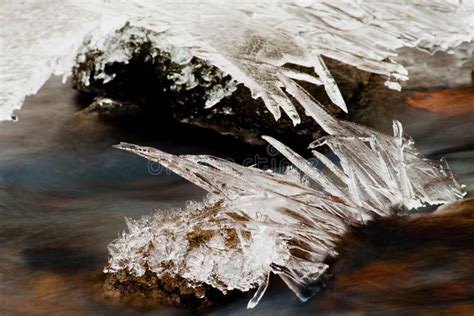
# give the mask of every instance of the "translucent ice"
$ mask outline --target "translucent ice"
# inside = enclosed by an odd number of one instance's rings
[[[116,147],[129,151],[161,164],[209,192],[211,196],[201,204],[192,204],[182,211],[171,213],[160,212],[137,221],[129,221],[129,230],[109,246],[111,256],[106,272],[125,270],[140,277],[148,269],[160,276],[169,275],[186,279],[190,288],[206,284],[225,292],[235,289],[245,291],[258,288],[248,305],[249,309],[257,304],[267,288],[270,272],[279,275],[292,291],[303,301],[312,296],[311,286],[328,269],[324,259],[337,255],[334,249],[336,243],[351,224],[361,224],[375,216],[387,216],[397,209],[406,211],[427,204],[438,204],[453,201],[464,196],[464,192],[445,163],[425,159],[415,149],[411,140],[404,137],[401,124],[394,121],[394,136],[389,136],[359,125],[333,119],[324,109],[293,81],[281,75],[280,79],[289,93],[293,95],[304,108],[330,135],[315,142],[312,147],[326,144],[340,160],[336,163],[314,150],[314,153],[325,168],[317,168],[282,143],[270,137],[264,138],[289,160],[301,173],[291,169],[285,175],[244,166],[211,156],[176,156],[151,148],[122,143]]]
[[[7,0],[2,2],[0,12],[1,22],[0,121],[9,119],[14,110],[20,107],[25,96],[36,92],[51,74],[69,74],[79,47],[87,36],[86,47],[105,49],[105,58],[99,62],[127,61],[127,51],[123,48],[103,43],[127,22],[133,27],[148,29],[159,40],[156,45],[167,50],[176,61],[185,64],[192,56],[208,62],[251,90],[254,97],[261,97],[272,114],[278,119],[282,110],[297,124],[301,118],[281,88],[278,73],[283,72],[294,78],[324,85],[331,100],[342,109],[346,110],[345,101],[321,57],[329,57],[367,71],[388,76],[387,86],[398,90],[400,86],[396,81],[408,79],[406,69],[392,60],[400,47],[417,47],[430,50],[445,50],[472,39],[473,19],[473,1],[416,0],[410,1],[357,1],[335,0],[301,1],[287,0],[283,1],[265,0],[257,1],[209,0],[205,1],[107,0],[35,0],[25,1]],[[224,85],[209,92],[206,106],[210,107],[234,90],[233,86]],[[183,67],[183,73],[177,74],[176,88],[188,88],[193,85],[192,69]],[[283,66],[288,63],[314,68],[318,77],[289,70]],[[102,73],[103,80],[114,80],[106,74]],[[97,65],[99,73],[102,65]]]

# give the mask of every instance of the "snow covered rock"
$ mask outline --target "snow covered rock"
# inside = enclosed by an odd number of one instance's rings
[[[206,61],[164,45],[163,36],[144,28],[127,25],[112,34],[102,42],[93,44],[87,41],[82,48],[73,71],[73,86],[80,91],[93,95],[100,99],[115,100],[119,103],[136,103],[146,114],[155,116],[157,122],[161,119],[203,127],[227,135],[231,135],[247,143],[262,144],[261,136],[265,134],[279,136],[282,140],[294,143],[299,141],[304,144],[320,136],[321,130],[309,117],[302,117],[300,125],[294,126],[290,118],[285,115],[276,122],[262,100],[252,98],[250,90],[242,84],[238,84],[227,75]],[[368,81],[371,75],[356,68],[328,59],[328,65],[337,80],[342,93],[350,104]],[[332,105],[323,87],[310,84],[304,85],[318,99],[327,104],[334,115],[341,115],[342,111],[337,107]],[[310,69],[298,69],[311,73]]]

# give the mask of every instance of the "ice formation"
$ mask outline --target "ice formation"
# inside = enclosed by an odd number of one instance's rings
[[[258,288],[248,304],[249,309],[257,304],[267,288],[270,273],[277,274],[302,301],[312,296],[311,287],[327,269],[324,259],[337,255],[334,248],[337,241],[352,224],[362,224],[375,216],[387,216],[393,212],[393,208],[408,210],[428,204],[438,204],[453,201],[464,196],[463,187],[457,183],[446,163],[424,159],[415,149],[412,141],[404,137],[401,124],[394,121],[394,137],[385,135],[360,125],[338,120],[328,115],[322,106],[289,78],[280,74],[279,79],[286,89],[321,126],[330,135],[315,142],[311,146],[327,145],[338,158],[339,162],[333,162],[317,151],[312,152],[325,168],[317,168],[289,148],[271,137],[264,138],[301,171],[303,177],[293,172],[282,174],[243,166],[212,156],[176,156],[151,148],[122,143],[116,147],[134,153],[161,164],[209,192],[212,197],[202,204],[191,204],[184,210],[167,214],[160,212],[137,221],[128,220],[129,231],[111,243],[109,264],[105,271],[111,273],[124,270],[141,277],[148,269],[160,276],[169,275],[186,279],[190,288],[206,284],[225,292],[235,289],[245,291]]]
[[[292,79],[323,85],[331,101],[345,111],[346,105],[337,85],[325,64],[323,57],[334,59],[366,71],[386,76],[388,88],[400,89],[399,81],[408,79],[406,68],[392,60],[401,47],[418,47],[432,51],[448,49],[473,39],[473,1],[437,0],[390,1],[348,1],[344,0],[286,1],[263,0],[254,2],[226,0],[191,1],[119,0],[38,0],[24,1],[8,0],[1,3],[0,121],[10,119],[14,110],[20,107],[25,96],[36,92],[51,74],[69,74],[79,53],[79,60],[90,49],[102,50],[104,54],[94,66],[96,78],[106,81],[115,79],[103,71],[105,64],[116,62],[127,63],[134,50],[117,40],[115,31],[127,24],[132,26],[130,37],[146,36],[160,53],[166,53],[171,60],[182,66],[179,71],[170,75],[174,82],[170,89],[189,89],[196,84],[191,60],[195,57],[217,67],[221,72],[209,74],[209,82],[216,76],[231,75],[228,84],[210,87],[206,106],[210,107],[234,90],[236,83],[242,83],[251,90],[253,96],[262,98],[269,111],[278,119],[282,109],[297,125],[300,117],[287,94],[292,95],[329,135],[312,145],[326,144],[340,160],[336,164],[316,151],[313,152],[326,168],[316,168],[286,146],[271,137],[265,138],[303,173],[304,177],[295,176],[294,171],[286,175],[241,166],[210,156],[174,156],[154,149],[122,144],[118,147],[157,161],[211,193],[213,197],[203,204],[192,205],[180,213],[156,214],[138,221],[129,221],[129,232],[111,244],[108,272],[126,270],[140,277],[148,268],[159,276],[165,273],[188,279],[190,287],[206,284],[225,292],[234,289],[245,291],[258,288],[248,307],[254,307],[265,292],[270,273],[276,273],[303,301],[312,294],[306,291],[327,269],[326,257],[335,255],[334,244],[350,224],[361,223],[376,215],[386,216],[394,206],[410,209],[426,204],[439,204],[463,197],[463,190],[445,164],[422,159],[409,139],[404,139],[401,124],[394,122],[394,138],[358,125],[337,120],[328,115],[319,103],[303,91]],[[287,63],[313,68],[314,75],[286,68]],[[83,81],[92,79],[86,74]]]
[[[217,68],[207,62],[194,60],[190,49],[171,45],[167,39],[166,34],[154,32],[142,27],[133,27],[128,24],[100,40],[87,39],[79,51],[74,71],[78,81],[83,87],[88,87],[91,81],[99,81],[104,84],[114,80],[116,73],[108,73],[106,69],[109,66],[119,64],[123,67],[133,59],[144,55],[146,59],[154,65],[154,71],[161,74],[166,74],[167,82],[163,82],[163,89],[168,89],[177,93],[192,89],[198,86],[202,90],[204,95],[200,97],[205,99],[205,108],[211,107],[217,103],[223,98],[232,94],[237,88],[236,82]],[[93,68],[83,64],[88,62],[88,55],[94,53]]]
[[[108,34],[120,25],[114,24],[113,20],[104,18],[100,25],[89,15],[77,10],[74,6],[60,0],[36,1],[25,1],[7,0],[0,3],[0,21],[2,26],[0,30],[0,122],[11,119],[14,111],[20,108],[26,95],[35,94],[51,75],[69,75],[74,64],[77,52],[85,36],[94,28],[97,36]]]
[[[282,84],[277,74],[283,72],[295,79],[323,84],[331,100],[342,109],[346,109],[345,102],[331,74],[325,66],[322,56],[332,58],[367,71],[388,76],[387,87],[400,89],[398,81],[408,79],[406,69],[392,60],[400,47],[416,47],[432,50],[446,50],[473,39],[473,1],[439,0],[387,1],[368,0],[364,1],[330,0],[298,1],[261,0],[256,2],[225,0],[191,1],[119,0],[114,1],[102,0],[38,0],[24,1],[8,0],[2,2],[0,13],[2,27],[0,35],[2,48],[0,59],[0,121],[10,119],[14,110],[20,107],[25,96],[36,92],[51,74],[69,74],[81,42],[87,37],[90,47],[100,47],[107,37],[127,23],[135,27],[142,27],[156,34],[161,47],[166,47],[173,58],[184,62],[193,56],[208,62],[250,89],[254,97],[261,97],[272,114],[278,119],[282,110],[297,124],[300,119],[293,105],[281,89]],[[233,90],[225,87],[210,92],[210,101],[205,105],[209,107]],[[288,63],[314,68],[316,75],[297,72],[283,66]],[[107,51],[108,63],[126,58],[126,51]],[[192,78],[184,78],[193,70],[186,68],[186,72],[177,76],[177,85],[192,86]]]

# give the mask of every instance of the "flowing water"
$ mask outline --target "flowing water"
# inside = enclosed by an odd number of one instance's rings
[[[120,306],[111,306],[95,298],[93,276],[107,261],[107,245],[125,229],[124,217],[136,218],[157,209],[183,206],[188,199],[201,199],[204,192],[177,176],[158,169],[143,159],[111,148],[113,144],[124,141],[153,146],[172,153],[199,153],[214,154],[239,160],[255,155],[257,150],[237,144],[229,139],[191,130],[162,130],[158,133],[152,133],[137,127],[127,129],[107,126],[97,122],[95,118],[76,115],[78,100],[74,91],[67,85],[62,85],[58,78],[53,78],[35,96],[28,98],[23,109],[18,113],[19,121],[2,123],[0,129],[0,315],[30,314],[36,315],[112,314],[144,314],[157,315],[189,312],[167,307],[158,310],[142,311]],[[437,113],[430,113],[422,109],[411,109],[399,114],[408,134],[414,137],[421,152],[432,158],[445,157],[470,192],[474,192],[474,110],[471,93],[463,97],[461,92],[458,98],[448,100],[453,106]],[[302,306],[291,293],[276,284],[252,313],[280,315],[309,312],[322,307],[316,303]],[[245,299],[217,310],[216,314],[247,314]],[[380,268],[380,275],[370,276],[376,278],[386,273]],[[338,312],[337,306],[331,310]]]

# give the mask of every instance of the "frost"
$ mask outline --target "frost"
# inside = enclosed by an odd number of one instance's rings
[[[314,154],[324,167],[319,169],[278,141],[268,136],[264,138],[291,162],[302,174],[297,173],[293,167],[283,174],[243,166],[212,156],[176,156],[151,148],[122,143],[115,147],[134,153],[161,164],[209,192],[211,198],[200,204],[191,204],[184,210],[165,215],[160,212],[136,222],[129,221],[129,231],[113,242],[109,248],[111,255],[106,272],[125,270],[139,277],[149,269],[160,277],[166,274],[187,279],[190,288],[206,284],[225,292],[235,289],[245,291],[256,288],[255,296],[248,303],[249,308],[256,306],[267,288],[270,273],[277,274],[303,302],[314,294],[311,287],[327,269],[326,259],[337,255],[334,246],[350,225],[364,223],[375,216],[387,216],[397,209],[405,211],[428,204],[446,203],[463,197],[465,193],[445,163],[425,159],[416,150],[412,141],[404,137],[401,124],[394,121],[394,136],[389,136],[365,127],[333,118],[310,96],[292,80],[280,75],[286,89],[325,130],[330,135],[316,141],[311,147],[327,145],[338,158],[336,163],[314,150]]]
[[[235,82],[219,87],[210,89],[205,107],[210,107],[233,92],[235,83],[242,83],[252,91],[253,98],[261,97],[272,114],[278,120],[282,109],[296,125],[300,120],[299,114],[281,89],[282,84],[277,76],[281,71],[291,78],[324,85],[330,99],[346,112],[346,105],[336,83],[327,69],[321,56],[331,58],[367,71],[387,76],[387,87],[400,89],[398,81],[408,79],[406,68],[392,60],[397,54],[397,49],[404,47],[417,47],[431,51],[446,50],[473,39],[473,1],[416,0],[412,1],[354,1],[338,0],[298,1],[288,0],[284,1],[264,0],[256,2],[223,0],[193,1],[180,2],[164,0],[80,0],[40,0],[22,1],[8,0],[3,2],[0,12],[2,25],[1,34],[2,53],[0,59],[0,121],[9,119],[15,109],[19,108],[25,96],[36,92],[51,74],[69,74],[80,46],[87,37],[84,48],[102,48],[105,54],[96,66],[97,78],[105,81],[114,79],[101,71],[104,63],[118,61],[126,63],[131,53],[125,46],[115,46],[107,39],[116,36],[115,32],[127,23],[134,28],[147,31],[157,40],[152,42],[161,52],[165,52],[178,64],[185,66],[195,57],[219,68],[224,75],[230,75]],[[193,79],[193,69],[184,66],[183,72],[176,74],[176,83],[172,89],[188,89],[197,83]],[[315,68],[315,75],[299,73],[285,68],[285,63]],[[92,79],[86,75],[82,78],[85,83]]]

